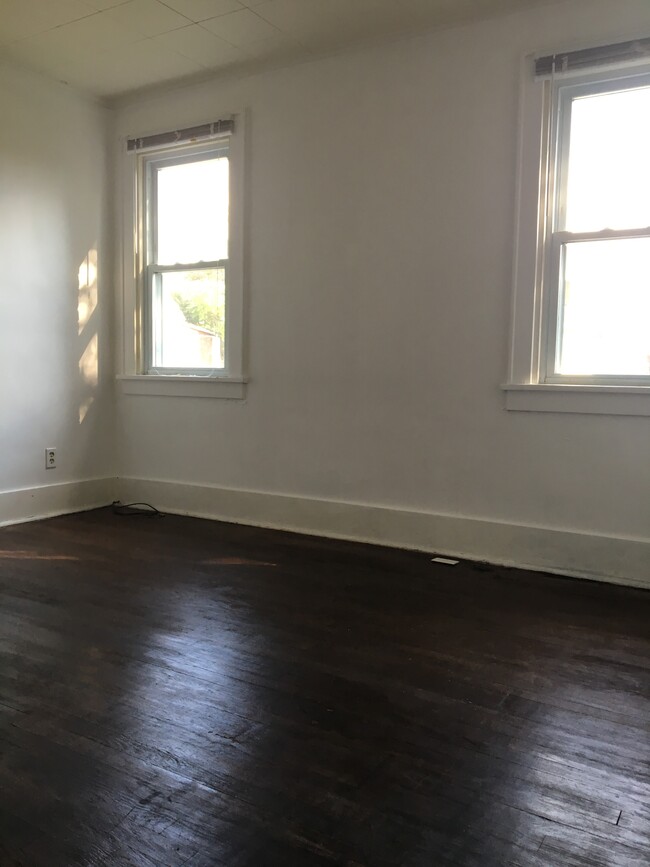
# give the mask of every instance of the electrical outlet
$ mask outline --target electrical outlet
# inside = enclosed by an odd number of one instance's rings
[[[52,469],[56,468],[56,448],[45,448],[45,465],[46,469]]]

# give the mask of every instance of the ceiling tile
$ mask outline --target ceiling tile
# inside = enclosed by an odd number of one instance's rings
[[[436,0],[435,4],[429,0],[396,0],[397,5],[402,8],[413,25],[429,28],[436,26],[447,25],[466,19],[476,13],[476,0]],[[522,0],[514,0],[516,4]]]
[[[277,35],[250,43],[240,49],[246,60],[251,61],[263,62],[281,60],[294,60],[300,57],[309,57],[309,51],[305,46],[283,34],[278,33]]]
[[[238,11],[202,22],[201,26],[209,30],[233,45],[239,47],[277,35],[277,30],[272,24],[261,18],[254,12],[248,9]]]
[[[522,0],[472,0],[478,16],[492,16],[507,13],[513,11],[520,10],[528,5],[540,5],[533,2],[523,4]]]
[[[184,28],[167,33],[152,40],[162,53],[170,51],[191,59],[205,68],[217,69],[225,67],[244,59],[241,51],[218,37],[214,34],[196,25],[191,25]]]
[[[172,81],[201,71],[201,67],[187,58],[172,52],[162,52],[152,39],[126,46],[114,52],[104,52],[95,57],[67,65],[65,79],[72,85],[100,95],[113,95],[167,81]]]
[[[380,33],[386,35],[408,28],[408,17],[395,0],[349,0],[266,0],[254,8],[257,14],[282,31],[305,43],[318,47],[325,45],[345,45],[351,41],[367,39]]]
[[[188,25],[188,19],[157,0],[132,0],[114,8],[104,14],[119,25],[133,31],[137,31],[144,36],[152,37]]]
[[[74,22],[51,32],[46,35],[50,38],[55,39],[59,36],[86,45],[91,49],[97,52],[114,49],[127,44],[137,41],[142,38],[140,34],[122,26],[118,23],[111,20],[109,12],[101,12]]]
[[[6,43],[37,34],[84,17],[93,14],[94,10],[87,0],[52,0],[46,5],[40,0],[0,0],[0,42]]]
[[[121,5],[129,0],[84,0],[93,7],[95,11],[101,11]]]
[[[51,64],[58,60],[63,64],[70,61],[96,57],[104,52],[118,52],[121,47],[142,39],[141,35],[123,28],[106,18],[106,13],[99,13],[39,35],[12,44],[9,48],[13,56],[40,69],[44,68],[44,64]]]
[[[279,62],[287,63],[397,36],[453,25],[465,20],[503,14],[522,7],[542,6],[551,0],[0,0],[0,47],[8,60],[16,59],[58,79],[69,80],[88,91],[113,96],[208,69],[218,71],[242,62],[250,69],[261,70]]]
[[[198,22],[233,12],[243,8],[242,3],[237,0],[165,0],[166,4],[189,19],[194,22]]]
[[[34,12],[38,12],[38,17],[49,27],[54,27],[65,24],[94,13],[94,9],[88,0],[52,0],[44,11],[42,2],[38,2],[34,4],[25,4],[23,0],[23,6],[26,6],[28,11],[31,7]]]

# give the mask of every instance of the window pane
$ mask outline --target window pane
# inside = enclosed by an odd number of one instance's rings
[[[157,248],[156,263],[164,265],[216,261],[228,258],[229,162],[227,156],[162,167],[157,170]]]
[[[607,228],[618,229],[650,226],[650,162],[648,155],[650,148],[650,86],[633,90],[577,98],[572,101],[567,193],[566,230],[571,231],[589,231]]]
[[[557,372],[564,375],[650,375],[650,238],[571,243],[565,246],[564,287],[560,301],[561,336]]]
[[[157,276],[158,284],[155,293],[154,316],[154,367],[224,369],[225,307],[225,269],[202,270],[164,273]]]

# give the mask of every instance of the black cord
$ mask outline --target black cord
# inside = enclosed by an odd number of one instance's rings
[[[123,504],[119,501],[113,501],[112,506],[113,514],[123,516],[164,517],[163,513],[150,504],[141,502],[127,504]]]

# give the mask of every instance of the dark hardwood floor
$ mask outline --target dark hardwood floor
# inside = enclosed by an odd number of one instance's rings
[[[112,865],[188,865],[306,865],[473,867],[646,867],[650,864],[650,593],[468,563],[452,567],[434,564],[430,556],[177,517],[120,517],[100,511],[0,529],[0,865]]]

